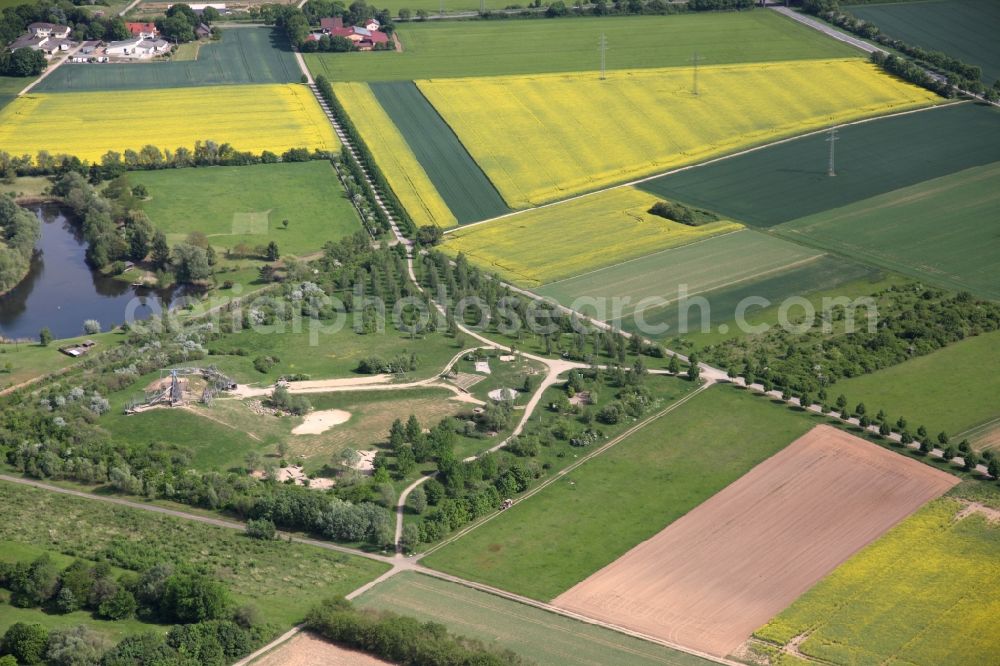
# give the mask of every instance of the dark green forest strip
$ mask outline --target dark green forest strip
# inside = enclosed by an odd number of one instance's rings
[[[1000,77],[1000,3],[995,0],[938,0],[930,2],[910,2],[881,5],[850,5],[842,8],[853,15],[873,23],[889,36],[926,49],[941,51],[967,63],[981,66],[983,83],[988,86]]]
[[[654,194],[718,212],[725,217],[760,227],[769,227],[956,172],[1000,160],[1000,111],[968,103],[848,126],[840,129],[836,150],[836,178],[827,176],[828,145],[825,134],[817,134],[641,183],[638,187]]]
[[[67,92],[151,89],[255,83],[291,83],[299,81],[301,74],[291,50],[280,31],[263,28],[224,29],[222,41],[204,44],[200,49],[197,60],[116,64],[66,64],[55,71],[34,89],[39,92]]]
[[[473,159],[452,130],[412,82],[371,83],[373,93],[406,140],[418,160],[460,224],[465,224],[502,215],[510,210],[492,183]]]

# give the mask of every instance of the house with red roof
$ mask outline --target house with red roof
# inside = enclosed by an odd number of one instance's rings
[[[146,22],[126,22],[126,27],[132,36],[142,39],[156,39],[158,32],[154,23]]]
[[[337,37],[344,37],[351,41],[357,49],[363,51],[372,50],[378,45],[386,45],[389,41],[389,36],[379,30],[380,24],[376,19],[368,19],[363,26],[344,26],[342,17],[322,18],[320,22],[320,31],[311,33],[308,39],[317,41],[324,36]]]

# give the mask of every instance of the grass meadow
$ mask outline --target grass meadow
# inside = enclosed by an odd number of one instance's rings
[[[279,30],[267,28],[239,28],[223,30],[221,41],[201,45],[197,53],[197,59],[117,64],[69,64],[62,66],[40,83],[35,90],[39,92],[84,92],[140,90],[233,84],[283,84],[299,82],[301,74],[291,49]]]
[[[181,241],[192,231],[201,231],[221,255],[241,242],[256,247],[275,240],[282,253],[302,256],[319,250],[326,241],[335,241],[362,229],[355,209],[347,198],[329,161],[313,161],[233,167],[186,168],[130,173],[130,183],[146,185],[150,195],[142,206],[153,223],[167,234],[171,244]],[[289,221],[287,228],[283,226],[284,219]]]
[[[334,93],[350,117],[389,183],[393,191],[417,226],[432,225],[444,228],[455,226],[457,221],[393,121],[386,113],[368,85],[364,83],[337,83],[333,85]]]
[[[1000,230],[1000,161],[989,165],[972,168],[786,223],[773,229],[778,234],[956,290],[966,289],[986,298],[1000,299],[1000,255],[995,250],[995,240]]]
[[[474,263],[491,272],[495,272],[520,285],[530,287],[569,277],[648,254],[741,229],[741,225],[723,221],[692,227],[659,217],[648,212],[658,198],[640,190],[625,187],[547,207],[530,210],[505,218],[449,233],[441,249],[451,254],[463,253]]]
[[[612,70],[652,67],[686,67],[695,51],[709,64],[786,61],[795,59],[853,57],[857,51],[771,12],[696,13],[671,16],[645,16],[526,21],[431,22],[398,24],[398,32],[404,52],[306,54],[306,62],[314,75],[324,74],[332,81],[393,81],[432,78],[509,75],[598,70],[600,61],[597,47],[602,33],[608,38],[607,67]]]
[[[443,624],[454,633],[486,642],[493,642],[539,664],[600,664],[608,666],[639,666],[656,664],[670,666],[706,666],[712,663],[704,659],[596,626],[446,581],[413,572],[403,572],[379,584],[359,597],[355,603],[361,607],[393,612]]]
[[[948,346],[931,353],[874,373],[838,381],[828,392],[832,395],[844,394],[852,405],[863,402],[872,410],[884,409],[894,420],[902,415],[907,419],[913,432],[922,423],[933,436],[943,430],[953,437],[980,424],[1000,417],[1000,409],[996,397],[1000,391],[1000,332],[992,331]]]
[[[115,93],[113,104],[105,93],[39,93],[18,98],[0,110],[0,149],[9,153],[33,155],[42,150],[55,154],[72,154],[84,160],[97,161],[108,151],[138,150],[147,145],[172,150],[182,146],[193,149],[195,142],[210,140],[220,144],[230,143],[236,150],[258,152],[269,150],[279,154],[291,148],[301,147],[331,151],[339,151],[339,144],[331,127],[309,89],[300,85],[242,85],[162,90],[122,91]]]
[[[727,65],[706,64],[699,69],[698,94],[693,94],[691,68],[645,69],[613,72],[603,81],[597,72],[509,77],[421,80],[418,85],[513,209],[529,207],[731,153],[736,150],[836,124],[930,104],[937,99],[933,94],[885,75],[872,64],[856,59]]]
[[[612,449],[586,463],[532,497],[518,503],[498,517],[422,560],[427,566],[541,600],[550,600],[650,537],[807,431],[812,423],[794,412],[774,408],[767,400],[727,389],[711,388],[633,434]]]
[[[452,129],[411,82],[371,83],[371,90],[414,154],[416,159],[460,225],[501,215],[509,210],[494,185],[462,144]]]
[[[964,103],[840,128],[836,149],[836,178],[827,176],[829,145],[822,134],[805,137],[649,181],[640,186],[655,194],[719,212],[730,219],[766,228],[836,208],[970,168],[995,163],[1000,150],[1000,110]]]
[[[751,230],[741,230],[677,248],[666,250],[569,279],[553,282],[537,290],[542,295],[568,305],[576,299],[586,297],[631,299],[623,302],[620,312],[623,317],[630,317],[646,298],[660,298],[672,302],[678,300],[680,288],[685,287],[689,297],[762,279],[816,263],[823,256],[819,251]],[[654,314],[652,308],[645,307],[647,319]],[[795,285],[788,285],[788,293],[794,293]],[[610,312],[598,317],[606,319],[614,315]]]
[[[847,561],[755,634],[758,638],[783,644],[804,633],[809,635],[797,647],[804,654],[831,664],[904,663],[916,666],[940,666],[981,663],[995,652],[995,621],[1000,613],[1000,603],[987,582],[1000,577],[1000,526],[975,513],[956,522],[955,516],[962,508],[962,503],[947,497],[932,502]]]
[[[982,67],[982,81],[988,86],[1000,78],[1000,44],[996,38],[996,32],[1000,24],[1000,4],[989,0],[935,0],[914,2],[897,2],[888,4],[854,5],[846,8],[851,14],[876,24],[885,34],[922,48],[944,52],[965,62]]]
[[[212,526],[93,500],[83,499],[4,482],[0,484],[0,495],[6,518],[0,525],[0,540],[38,546],[72,556],[95,560],[103,559],[127,568],[144,568],[163,562],[188,565],[201,569],[228,587],[237,603],[250,603],[258,607],[263,618],[283,630],[301,621],[308,609],[316,599],[345,594],[384,572],[386,565],[365,559],[294,543],[250,539],[240,531]]]

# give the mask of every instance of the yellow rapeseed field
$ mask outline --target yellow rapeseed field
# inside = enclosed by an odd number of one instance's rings
[[[910,664],[916,666],[939,666],[986,663],[996,651],[996,621],[1000,614],[1000,603],[993,585],[1000,575],[1000,525],[975,512],[957,521],[956,517],[965,505],[947,496],[930,503],[836,569],[754,635],[784,646],[797,636],[807,636],[797,649],[828,664]]]
[[[498,272],[508,279],[525,286],[536,286],[663,250],[742,228],[738,223],[719,221],[693,228],[648,213],[649,208],[659,199],[653,195],[631,187],[622,187],[458,230],[447,234],[443,249],[454,256],[463,251],[470,260],[488,270]]]
[[[700,67],[698,96],[693,94],[692,68],[679,68],[611,71],[603,82],[595,72],[566,74],[427,80],[417,84],[484,170],[512,208],[522,208],[646,176],[735,151],[745,147],[852,120],[928,105],[939,99],[932,93],[885,75],[873,65],[860,59],[840,59]]]
[[[93,162],[109,151],[139,150],[147,144],[161,149],[192,148],[198,140],[231,144],[236,150],[258,152],[265,150],[280,153],[294,147],[337,151],[340,144],[308,87],[300,85],[246,85],[114,92],[35,94],[17,98],[0,111],[0,150],[13,154],[35,154],[42,149],[53,154],[69,154]]]
[[[334,83],[334,92],[355,125],[399,200],[418,226],[431,225],[447,228],[457,225],[456,219],[416,158],[406,141],[382,107],[367,83]]]

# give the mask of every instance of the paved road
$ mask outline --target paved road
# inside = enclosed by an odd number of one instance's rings
[[[769,8],[787,17],[811,28],[819,31],[836,40],[846,43],[867,53],[879,52],[888,54],[886,50],[839,30],[822,21],[780,5],[770,5]]]

